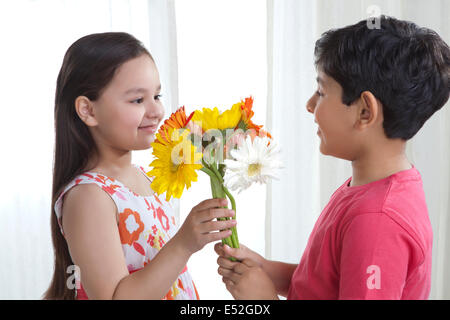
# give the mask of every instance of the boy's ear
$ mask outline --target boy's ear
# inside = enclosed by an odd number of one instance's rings
[[[79,117],[86,125],[91,127],[99,125],[95,117],[94,111],[93,109],[93,105],[89,98],[88,98],[84,96],[80,96],[76,98],[75,103],[75,108],[77,113]]]
[[[376,123],[380,121],[380,117],[382,117],[382,105],[370,91],[365,91],[361,93],[358,113],[357,124],[358,128],[362,129],[371,126]]]

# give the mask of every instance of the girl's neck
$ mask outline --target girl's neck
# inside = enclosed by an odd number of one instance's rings
[[[130,150],[123,150],[108,146],[97,146],[97,155],[89,161],[88,170],[97,171],[110,174],[114,174],[122,172],[127,169],[131,167],[132,154]]]

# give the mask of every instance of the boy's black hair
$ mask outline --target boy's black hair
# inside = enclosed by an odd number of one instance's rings
[[[430,117],[446,103],[449,98],[450,86],[450,51],[448,46],[436,32],[426,28],[422,28],[411,22],[399,20],[391,17],[381,16],[378,21],[380,28],[375,28],[365,20],[343,28],[330,30],[322,34],[321,38],[316,42],[314,55],[316,67],[335,79],[343,88],[342,100],[344,104],[349,105],[356,101],[364,90],[370,91],[383,105],[384,120],[383,125],[385,133],[388,138],[400,138],[407,140],[413,137]]]

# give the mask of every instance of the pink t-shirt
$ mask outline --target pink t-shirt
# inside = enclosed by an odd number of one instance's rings
[[[292,277],[287,299],[427,299],[430,292],[432,252],[432,230],[428,215],[421,177],[414,165],[411,169],[401,171],[386,178],[362,186],[349,187],[350,178],[336,190],[315,224],[300,262]]]

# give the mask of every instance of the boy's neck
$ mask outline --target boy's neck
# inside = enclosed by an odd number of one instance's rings
[[[385,178],[400,171],[411,169],[412,166],[405,154],[406,141],[393,148],[384,150],[380,149],[367,152],[358,158],[352,161],[352,178],[349,186],[359,186]]]

